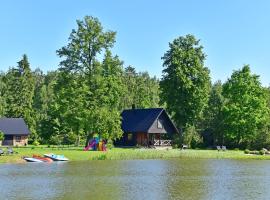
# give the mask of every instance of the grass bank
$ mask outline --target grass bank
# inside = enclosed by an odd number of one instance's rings
[[[228,150],[224,152],[215,150],[181,150],[177,149],[165,150],[141,149],[133,148],[115,148],[106,152],[90,151],[83,151],[81,146],[80,148],[76,147],[62,148],[35,147],[33,148],[29,147],[27,148],[23,147],[21,148],[14,148],[14,151],[18,152],[18,154],[10,155],[0,156],[0,163],[19,163],[26,162],[21,158],[24,156],[31,156],[34,154],[38,154],[42,155],[46,153],[64,154],[67,157],[72,161],[102,160],[120,160],[143,159],[162,159],[177,158],[210,159],[260,159],[264,160],[269,159],[270,161],[270,155],[250,155],[246,154],[242,151],[238,151]]]

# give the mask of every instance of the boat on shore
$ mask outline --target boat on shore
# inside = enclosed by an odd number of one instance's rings
[[[33,159],[34,158],[41,160],[41,161],[50,163],[54,161],[52,159],[47,157],[43,157],[39,155],[33,155]]]
[[[63,155],[58,155],[51,153],[49,154],[44,154],[44,156],[53,160],[54,161],[67,161],[70,160]]]
[[[37,163],[45,162],[36,158],[30,157],[24,157],[23,159],[28,162],[39,162]]]
[[[45,162],[49,163],[53,162],[53,160],[47,157],[43,157],[38,155],[34,155],[31,157],[24,157],[22,158],[28,162]]]

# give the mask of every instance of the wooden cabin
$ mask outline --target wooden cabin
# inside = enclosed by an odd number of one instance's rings
[[[23,118],[0,118],[0,132],[1,130],[4,134],[4,140],[2,141],[2,145],[15,146],[20,146],[27,145],[28,143],[28,137],[30,133],[30,132]]]
[[[116,145],[127,146],[133,146],[137,145],[146,146],[171,146],[172,135],[179,133],[177,129],[170,118],[166,112],[163,108],[133,109],[128,110],[124,110],[121,115],[122,117],[122,129],[124,133],[120,140],[116,141]]]

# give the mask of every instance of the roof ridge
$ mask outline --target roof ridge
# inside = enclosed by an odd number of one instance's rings
[[[124,110],[122,113],[123,121],[122,126],[123,128],[123,124],[128,130],[134,130],[136,129],[140,131],[146,131],[152,124],[156,119],[159,114],[163,112],[164,109],[162,108],[147,108],[145,109],[136,109]]]
[[[156,108],[139,108],[131,109],[133,108],[129,109],[125,109],[122,111],[133,111],[136,110],[134,111],[139,110],[160,110],[158,109],[163,110],[165,109],[163,108],[160,107]]]
[[[153,121],[147,129],[148,131],[152,126],[154,122],[155,124],[155,122],[164,110],[165,109],[161,109],[159,113],[158,112]],[[147,117],[150,118],[150,117],[151,116]]]

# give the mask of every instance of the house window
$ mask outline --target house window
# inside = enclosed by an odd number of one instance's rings
[[[127,137],[128,135],[127,139],[128,137],[128,141],[132,141],[133,137],[133,134],[132,133],[128,133]]]
[[[163,126],[160,120],[157,120],[157,127],[158,129],[162,129],[163,127]]]
[[[21,136],[15,136],[15,141],[17,142],[21,142]]]

